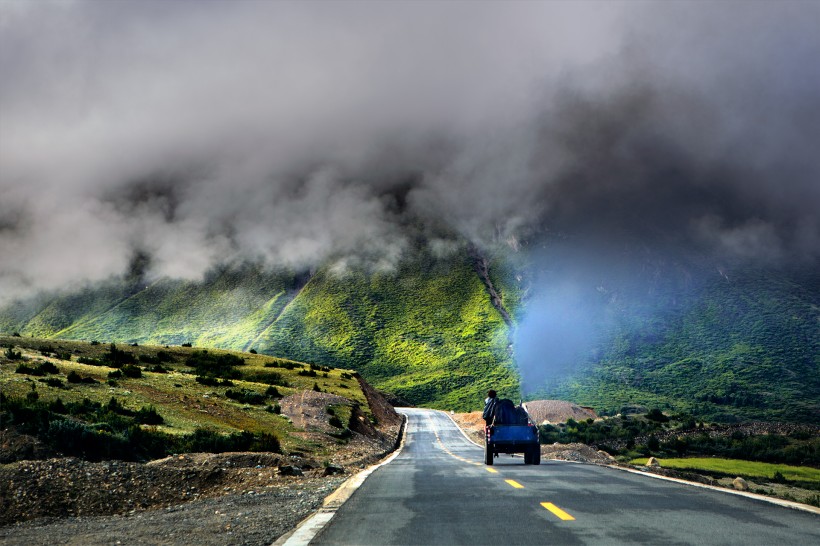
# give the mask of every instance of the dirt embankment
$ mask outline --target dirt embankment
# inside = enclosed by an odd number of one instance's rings
[[[129,544],[269,544],[321,505],[322,500],[354,472],[379,460],[396,445],[403,420],[378,392],[361,380],[375,424],[354,404],[350,427],[353,433],[347,442],[321,441],[332,450],[319,461],[305,454],[243,453],[204,453],[177,455],[146,463],[115,461],[91,462],[69,457],[59,457],[33,438],[5,430],[0,436],[6,464],[0,464],[0,543],[52,544],[57,543],[108,544],[113,537]],[[328,423],[327,405],[351,402],[344,398],[310,391],[304,396],[295,396],[281,404],[291,418],[306,428],[305,434],[326,437],[325,428],[333,429]]]

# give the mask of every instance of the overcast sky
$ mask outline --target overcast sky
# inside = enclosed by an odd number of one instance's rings
[[[3,299],[103,279],[126,272],[136,255],[150,257],[150,274],[196,279],[214,263],[251,259],[306,268],[329,259],[388,268],[402,256],[408,218],[423,225],[441,225],[475,242],[558,232],[586,234],[595,240],[639,235],[671,245],[694,245],[755,260],[812,259],[820,252],[820,152],[820,2],[463,2],[83,1],[1,0],[0,5],[0,295]]]

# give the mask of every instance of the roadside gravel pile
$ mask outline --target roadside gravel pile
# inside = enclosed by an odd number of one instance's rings
[[[551,424],[565,422],[571,418],[577,421],[598,418],[593,410],[589,408],[585,408],[570,402],[559,400],[535,400],[526,402],[527,410],[533,420],[538,424],[550,423]]]

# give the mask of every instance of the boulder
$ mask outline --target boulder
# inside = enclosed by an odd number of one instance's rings
[[[661,466],[658,460],[654,457],[649,457],[649,458],[646,464],[647,467],[659,467]]]
[[[286,465],[278,467],[278,471],[280,475],[285,476],[303,476],[302,470],[298,467],[290,465]]]
[[[749,487],[748,483],[742,477],[737,477],[733,480],[732,484],[735,489],[739,491],[749,491]]]
[[[339,474],[343,474],[345,472],[344,468],[336,465],[330,464],[324,468],[323,475],[327,476]]]

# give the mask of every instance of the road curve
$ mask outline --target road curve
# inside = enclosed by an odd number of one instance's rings
[[[524,466],[522,457],[499,456],[492,468],[482,464],[483,450],[468,442],[446,414],[434,410],[401,409],[408,417],[405,448],[392,462],[375,470],[311,542],[316,545],[393,545],[642,544],[799,545],[820,544],[820,516],[738,496],[645,477],[596,466],[544,460],[540,466]]]

